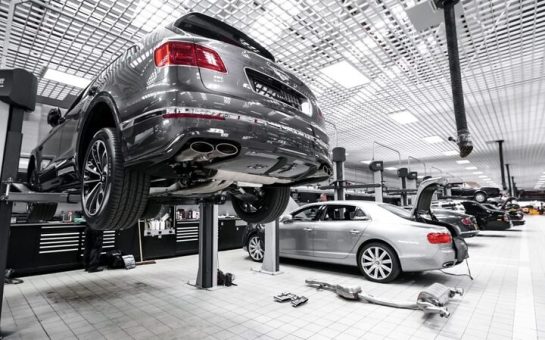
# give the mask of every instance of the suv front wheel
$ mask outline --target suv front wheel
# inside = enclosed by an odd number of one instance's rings
[[[233,207],[238,217],[249,223],[268,223],[273,221],[279,217],[285,210],[288,204],[290,196],[290,187],[282,187],[264,186],[259,188],[252,188],[246,189],[247,194],[246,199],[238,198],[232,195],[232,201]]]
[[[103,128],[96,133],[87,148],[84,158],[81,190],[82,202],[82,208],[87,224],[94,230],[122,230],[133,226],[144,211],[148,198],[150,182],[148,175],[137,170],[124,169],[120,138],[114,128]]]

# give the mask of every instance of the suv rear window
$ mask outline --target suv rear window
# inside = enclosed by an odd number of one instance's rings
[[[220,41],[236,46],[258,54],[274,62],[275,60],[272,54],[254,40],[242,32],[227,24],[221,21],[200,13],[190,13],[177,20],[174,24],[174,26],[186,32],[198,35],[203,37]]]

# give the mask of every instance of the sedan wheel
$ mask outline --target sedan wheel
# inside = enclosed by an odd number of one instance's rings
[[[371,281],[384,283],[385,282],[389,282],[395,279],[400,274],[400,266],[396,255],[392,248],[382,243],[372,243],[365,246],[360,252],[358,264],[359,269],[366,278]]]
[[[480,193],[476,193],[474,197],[474,200],[480,203],[483,203],[487,201],[487,197],[485,193],[479,192]]]
[[[260,262],[263,260],[264,254],[264,248],[263,241],[260,236],[256,235],[254,235],[249,239],[248,244],[248,252],[251,259],[256,262]]]

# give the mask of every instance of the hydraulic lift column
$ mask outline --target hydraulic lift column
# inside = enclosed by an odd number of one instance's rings
[[[375,187],[375,201],[381,203],[383,202],[383,175],[384,165],[382,161],[372,161],[374,162],[370,163],[369,168],[373,173],[374,184],[378,185],[380,186]]]
[[[345,148],[339,147],[335,147],[332,151],[332,159],[335,164],[336,183],[335,196],[335,200],[345,200],[345,190],[344,167],[344,163],[346,160],[346,152]]]
[[[218,208],[213,199],[203,199],[200,203],[199,241],[199,265],[197,277],[195,284],[196,288],[208,289],[217,286],[217,267],[218,245]]]
[[[407,184],[408,168],[402,168],[398,169],[397,174],[400,179],[401,183],[401,202],[403,206],[407,206],[407,192],[405,191],[407,188]]]
[[[418,173],[415,171],[410,171],[407,175],[407,189],[416,192],[417,190],[417,183]],[[415,203],[413,201],[411,198],[411,205]]]
[[[512,182],[510,172],[510,166],[509,164],[505,164],[507,174],[508,188],[509,192],[509,196],[514,196],[512,188]]]
[[[0,70],[0,181],[0,197],[9,194],[10,181],[15,181],[17,175],[22,139],[22,126],[25,111],[33,111],[35,108],[37,85],[37,80],[35,76],[27,71],[20,69],[12,70]],[[2,311],[2,305],[4,293],[4,280],[9,242],[10,227],[12,207],[13,203],[7,200],[0,200],[0,273],[1,277],[0,284],[0,316]]]

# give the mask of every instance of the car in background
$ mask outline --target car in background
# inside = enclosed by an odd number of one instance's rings
[[[473,215],[476,219],[480,230],[506,230],[511,228],[513,224],[506,212],[498,209],[491,209],[477,202],[473,201],[463,201],[462,203],[464,206],[467,214]]]
[[[281,218],[279,229],[279,253],[281,257],[357,266],[365,278],[371,281],[385,283],[393,280],[403,271],[421,271],[447,268],[462,262],[467,256],[467,246],[461,237],[452,235],[446,224],[420,216],[420,212],[429,211],[431,199],[436,186],[435,179],[429,179],[420,185],[416,206],[411,212],[390,204],[367,201],[333,201],[308,204]],[[253,261],[262,261],[264,254],[264,228],[260,226],[248,228],[243,240],[244,247]],[[432,187],[433,191],[422,189]]]
[[[447,200],[441,200],[437,201],[433,201],[431,205],[432,209],[448,209],[462,213],[466,212],[464,207],[461,203],[457,201]]]
[[[466,238],[474,237],[479,233],[479,229],[477,221],[475,217],[471,215],[459,212],[455,210],[445,209],[436,209],[432,208],[432,213],[434,217],[438,220],[442,222],[448,223],[457,227],[460,231],[460,236]]]
[[[162,25],[126,50],[90,82],[80,93],[63,116],[58,108],[50,110],[47,119],[53,130],[32,151],[28,167],[28,183],[32,190],[40,192],[72,192],[80,194],[85,218],[90,228],[104,230],[120,230],[134,226],[138,218],[154,216],[162,204],[174,204],[189,200],[229,195],[238,216],[251,224],[275,220],[286,209],[291,186],[325,181],[332,172],[324,117],[311,90],[296,76],[277,64],[272,54],[256,41],[226,23],[200,13],[189,13],[172,23]],[[34,208],[43,213],[43,220],[53,214],[56,207],[46,209],[38,203]]]
[[[451,197],[458,197],[462,198],[471,199],[480,203],[484,203],[490,198],[496,198],[501,196],[501,189],[494,187],[488,187],[472,188],[464,186],[456,186],[451,188]]]
[[[509,197],[502,203],[498,206],[491,204],[482,204],[491,209],[496,209],[504,211],[507,213],[514,226],[524,225],[525,223],[523,210],[514,197]]]

